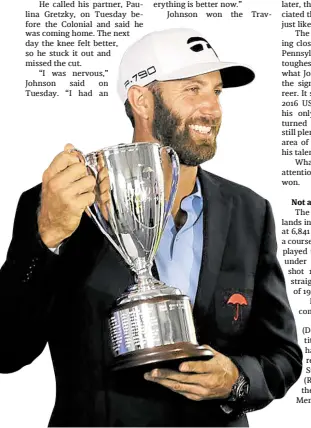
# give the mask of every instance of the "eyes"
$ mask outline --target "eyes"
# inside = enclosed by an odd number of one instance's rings
[[[186,92],[191,92],[189,93],[193,94],[197,95],[201,89],[201,87],[196,85],[186,88]],[[222,89],[215,89],[214,92],[216,96],[218,96],[222,93]]]

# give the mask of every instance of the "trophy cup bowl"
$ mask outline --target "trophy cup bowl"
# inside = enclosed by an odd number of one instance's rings
[[[166,285],[152,276],[151,269],[156,251],[176,194],[179,175],[179,162],[177,154],[169,147],[161,147],[158,143],[143,142],[112,146],[83,156],[88,172],[94,175],[96,180],[94,204],[88,208],[90,215],[100,230],[121,255],[135,274],[135,281],[117,300],[111,310],[109,318],[109,329],[115,370],[155,364],[162,365],[176,360],[199,359],[210,359],[213,355],[211,351],[198,345],[189,297],[182,294],[180,290]],[[101,198],[100,185],[100,169],[107,167],[109,179],[109,191],[110,201],[104,203]],[[165,202],[163,160],[164,150],[168,156],[164,159],[171,164],[171,189],[169,198]]]

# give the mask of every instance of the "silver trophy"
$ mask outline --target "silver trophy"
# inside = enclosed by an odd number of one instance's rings
[[[83,156],[89,172],[95,176],[97,182],[95,187],[96,201],[88,210],[93,220],[101,231],[121,255],[135,274],[135,282],[117,299],[109,317],[109,325],[112,351],[114,358],[114,369],[120,369],[140,366],[145,364],[162,363],[172,360],[210,358],[213,353],[198,344],[195,331],[190,300],[179,289],[168,286],[152,276],[151,269],[156,251],[176,194],[179,175],[179,159],[171,147],[163,147],[155,143],[144,142],[140,143],[123,144],[103,149]],[[102,203],[100,187],[100,170],[104,167],[108,169],[110,202]],[[171,189],[169,199],[165,201],[163,161],[171,165]]]

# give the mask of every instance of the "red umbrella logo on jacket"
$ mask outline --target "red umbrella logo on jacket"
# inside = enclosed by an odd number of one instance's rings
[[[244,305],[247,306],[248,304],[247,300],[246,299],[243,295],[239,293],[234,293],[236,294],[230,295],[232,296],[228,299],[227,304],[235,305],[236,307],[236,309],[234,317],[234,321],[237,321],[239,317],[240,313],[240,309],[239,308]]]

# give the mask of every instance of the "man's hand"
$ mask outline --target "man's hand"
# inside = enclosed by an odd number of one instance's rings
[[[93,176],[87,174],[87,170],[84,164],[80,162],[79,157],[74,153],[68,152],[74,148],[71,144],[67,144],[62,152],[56,156],[43,175],[42,185],[41,204],[38,219],[38,229],[42,240],[47,247],[56,247],[65,239],[72,235],[80,223],[81,217],[85,208],[93,203],[95,198],[94,192],[95,180]]]
[[[238,378],[239,372],[234,363],[226,356],[214,350],[210,346],[205,347],[213,351],[214,357],[207,361],[191,361],[182,363],[179,367],[179,371],[175,371],[166,369],[155,369],[144,375],[146,380],[155,382],[164,386],[192,400],[197,401],[221,398],[227,398],[230,394],[233,385]]]
[[[108,170],[106,166],[105,167],[105,162],[102,154],[100,153],[97,158],[98,170],[98,177],[97,200],[99,204],[101,212],[106,221],[108,221],[109,214],[108,210],[110,202],[110,183],[109,179]]]

